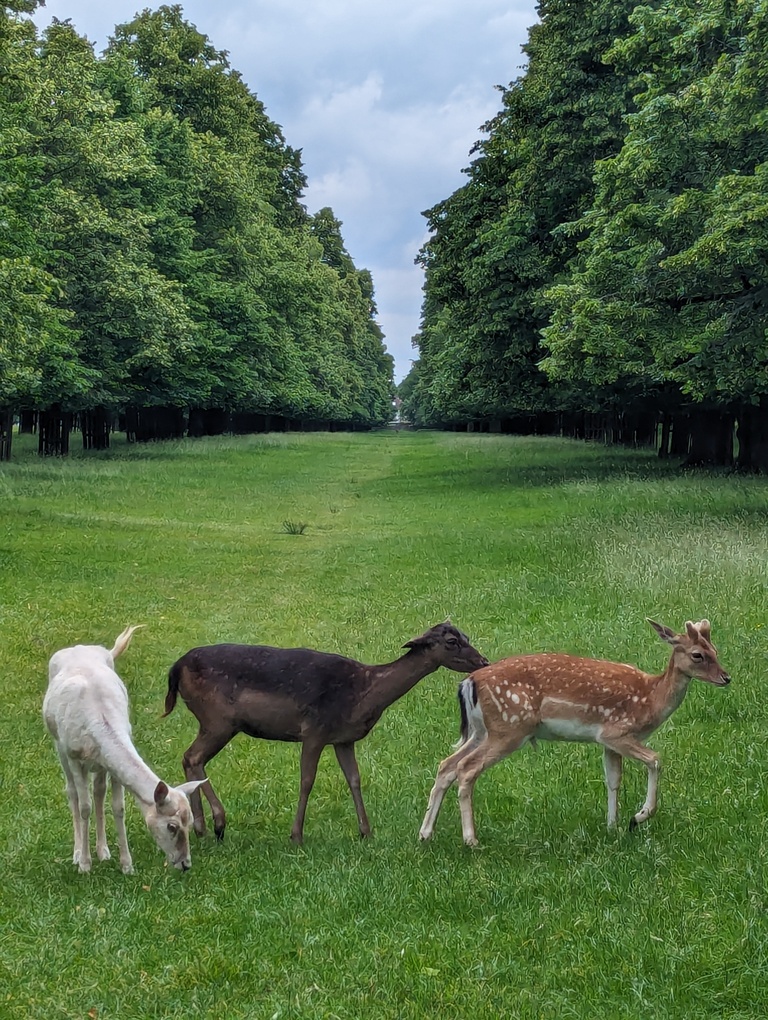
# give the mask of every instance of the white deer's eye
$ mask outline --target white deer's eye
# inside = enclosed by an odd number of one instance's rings
[[[178,824],[171,822],[167,825],[168,831],[171,835],[176,835],[178,831]]]

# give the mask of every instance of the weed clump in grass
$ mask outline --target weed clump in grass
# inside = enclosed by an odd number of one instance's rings
[[[303,534],[308,526],[306,522],[286,520],[283,523],[283,530],[288,534],[295,535],[299,535]]]

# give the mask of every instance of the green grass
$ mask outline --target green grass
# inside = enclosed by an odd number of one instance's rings
[[[368,435],[274,435],[125,447],[58,461],[38,459],[27,436],[15,442],[14,461],[0,468],[0,669],[3,886],[0,901],[0,1016],[25,1020],[191,1018],[547,1018],[763,1018],[768,987],[768,894],[766,880],[768,485],[765,479],[680,473],[649,455],[543,438],[383,433]],[[235,738],[208,771],[228,811],[227,842],[193,841],[193,869],[187,876],[166,868],[132,803],[127,824],[137,874],[123,877],[115,858],[80,876],[71,865],[71,826],[59,766],[39,715],[52,651],[77,641],[110,645],[127,623],[144,623],[119,666],[131,693],[135,742],[147,760],[168,781],[181,781],[180,757],[197,730],[183,705],[161,720],[168,665],[191,646],[223,640],[313,646],[377,663],[391,660],[404,641],[449,615],[489,658],[552,649],[620,660],[660,672],[667,653],[644,620],[647,615],[678,629],[686,619],[710,618],[721,662],[735,680],[726,691],[694,683],[683,706],[650,741],[663,758],[659,814],[632,837],[624,828],[644,797],[645,770],[627,765],[621,799],[621,833],[607,834],[601,758],[594,745],[548,744],[519,753],[481,777],[476,790],[479,851],[462,847],[455,793],[450,791],[431,844],[416,839],[437,764],[457,737],[456,675],[441,669],[394,706],[357,750],[374,839],[360,843],[351,799],[332,753],[325,752],[309,807],[303,849],[287,840],[298,791],[298,747]],[[303,535],[287,533],[285,521],[306,523]]]

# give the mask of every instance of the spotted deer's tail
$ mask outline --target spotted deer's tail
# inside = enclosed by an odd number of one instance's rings
[[[460,712],[460,738],[456,745],[457,748],[484,732],[484,725],[482,721],[482,714],[478,704],[476,684],[471,676],[463,680],[458,686],[458,697]]]

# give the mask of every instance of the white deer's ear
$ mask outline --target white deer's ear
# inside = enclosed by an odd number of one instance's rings
[[[193,793],[202,785],[208,781],[207,777],[202,780],[189,781],[179,785],[175,789],[189,797]]]
[[[675,644],[678,636],[669,628],[650,619],[651,618],[646,618],[648,623],[654,628],[661,639],[671,644]]]
[[[168,798],[169,789],[166,783],[161,780],[157,784],[154,793],[154,799],[155,803],[158,808],[163,807]]]

